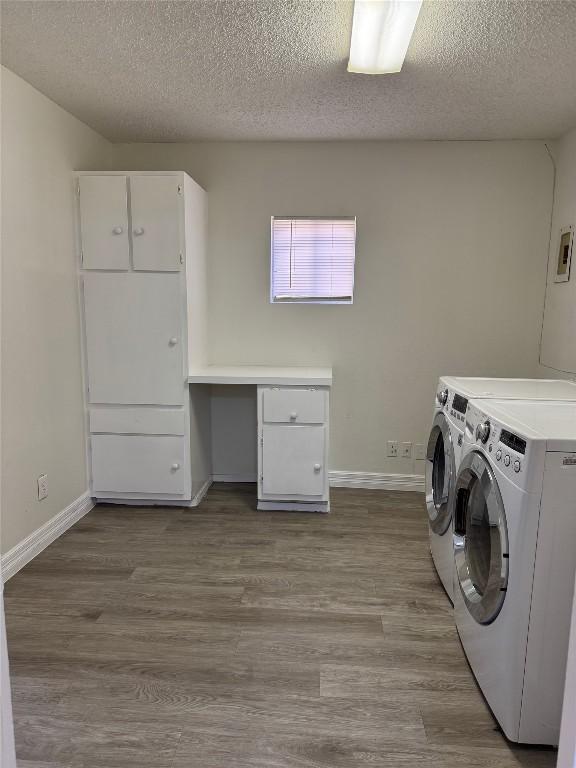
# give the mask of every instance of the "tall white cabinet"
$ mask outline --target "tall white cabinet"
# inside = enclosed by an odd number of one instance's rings
[[[154,500],[164,503],[194,503],[209,482],[209,423],[202,418],[210,395],[197,387],[191,395],[188,385],[188,367],[205,363],[204,305],[194,299],[205,294],[205,245],[206,203],[204,191],[184,172],[82,173],[77,178],[80,266],[80,286],[82,301],[89,468],[92,494],[95,498],[122,501]]]

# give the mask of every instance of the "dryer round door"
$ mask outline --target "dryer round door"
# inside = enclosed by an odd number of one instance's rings
[[[444,414],[440,412],[435,417],[429,439],[427,449],[425,477],[426,487],[426,503],[430,526],[433,532],[438,535],[445,535],[451,523],[454,497],[454,486],[456,473],[454,448],[449,424]]]
[[[505,599],[508,580],[509,562],[508,536],[505,510],[496,478],[488,461],[481,453],[474,451],[465,456],[461,464],[455,488],[454,533],[453,537],[456,575],[463,598],[470,614],[481,624],[489,624],[497,618]]]

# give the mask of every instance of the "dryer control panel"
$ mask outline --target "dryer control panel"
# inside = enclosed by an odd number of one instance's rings
[[[473,402],[468,405],[466,416],[465,435],[465,445],[470,449],[479,449],[490,458],[493,467],[501,472],[516,484],[530,491],[538,490],[538,479],[530,469],[538,459],[538,455],[545,453],[545,446],[537,441],[528,440],[508,425],[503,424],[492,415],[481,410]]]

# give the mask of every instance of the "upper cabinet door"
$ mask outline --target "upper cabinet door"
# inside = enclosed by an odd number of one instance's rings
[[[173,176],[143,176],[130,177],[132,222],[133,264],[135,270],[154,271],[180,271],[182,253],[180,232],[181,220],[181,197],[178,178]]]
[[[82,176],[79,181],[80,195],[80,208],[82,261],[84,269],[119,270],[128,270],[130,266],[127,196],[127,180],[125,176],[103,175],[101,176]]]

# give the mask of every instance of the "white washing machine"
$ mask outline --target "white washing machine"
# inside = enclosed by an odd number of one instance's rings
[[[441,378],[435,400],[434,416],[426,453],[425,476],[426,505],[428,513],[430,548],[433,561],[440,580],[450,599],[453,600],[453,564],[452,523],[455,480],[460,458],[468,399],[448,385],[446,378]]]
[[[558,745],[559,733],[576,564],[576,403],[503,400],[471,400],[467,412],[462,458],[455,486],[454,528],[455,577],[454,596],[455,621],[467,658],[487,701],[507,737],[514,742]]]
[[[449,598],[453,601],[453,557],[452,522],[454,499],[454,485],[459,464],[467,404],[470,398],[492,398],[576,401],[576,382],[563,380],[472,378],[444,376],[440,378],[435,399],[433,423],[428,442],[426,458],[425,479],[426,503],[429,520],[430,549],[436,570]]]

